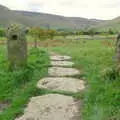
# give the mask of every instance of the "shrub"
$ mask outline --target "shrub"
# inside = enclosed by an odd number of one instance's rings
[[[102,73],[102,77],[103,76],[105,80],[110,80],[111,81],[116,80],[120,77],[120,73],[118,69],[117,70],[115,66],[113,66],[113,67],[105,69],[104,70]]]
[[[4,37],[5,35],[5,29],[1,28],[0,29],[0,37]]]

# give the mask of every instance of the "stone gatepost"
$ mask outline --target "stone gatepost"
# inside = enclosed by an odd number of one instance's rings
[[[116,44],[116,53],[117,61],[119,61],[120,63],[120,33],[117,37]]]
[[[116,54],[117,64],[117,68],[120,72],[120,34],[118,34],[116,42]]]
[[[9,68],[10,70],[14,70],[19,69],[25,67],[25,66],[27,62],[27,43],[25,35],[26,35],[27,31],[22,25],[18,25],[14,24],[15,25],[11,25],[7,30],[7,46],[8,54]]]

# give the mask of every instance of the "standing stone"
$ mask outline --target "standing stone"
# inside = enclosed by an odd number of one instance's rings
[[[117,61],[119,61],[120,63],[120,33],[117,37],[116,44],[116,53]]]
[[[25,66],[27,61],[27,43],[25,35],[26,35],[27,31],[22,25],[18,25],[14,24],[15,25],[12,25],[8,28],[7,33],[7,45],[8,53],[9,69],[11,70],[15,70]]]

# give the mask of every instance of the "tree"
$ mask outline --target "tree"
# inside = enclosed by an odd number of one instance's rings
[[[37,28],[31,28],[29,32],[30,34],[34,39],[34,47],[37,48]]]
[[[39,39],[40,40],[42,36],[46,35],[45,34],[44,30],[38,27],[33,27],[35,28],[31,28],[29,32],[32,36],[34,39],[34,47],[37,48],[37,40]]]
[[[56,35],[56,31],[51,29],[47,30],[45,31],[47,32],[45,32],[48,37],[50,37],[50,38],[52,41],[55,35]]]
[[[115,34],[114,33],[113,29],[111,28],[109,28],[107,33],[111,35]]]
[[[62,37],[63,35],[64,39],[68,36],[68,32],[64,31],[61,31],[60,33]]]
[[[89,30],[88,28],[88,34],[93,37],[95,35],[96,31],[94,28],[90,28]]]

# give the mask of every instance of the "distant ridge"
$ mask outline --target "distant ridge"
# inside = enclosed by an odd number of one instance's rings
[[[33,12],[23,11],[15,11],[15,12],[20,14],[25,17],[27,17],[31,22],[32,20],[32,24],[30,25],[35,26],[42,26],[46,27],[48,25],[52,28],[61,28],[66,29],[64,28],[69,29],[77,29],[86,28],[92,25],[95,25],[102,22],[102,20],[90,20],[85,18],[75,17],[67,17],[56,15],[44,13]]]
[[[23,24],[30,27],[35,26],[41,27],[48,28],[48,27],[54,29],[78,29],[94,27],[100,29],[114,27],[118,27],[120,23],[120,17],[117,18],[112,20],[103,20],[93,19],[89,19],[78,17],[67,17],[56,15],[44,13],[33,12],[23,11],[15,11],[11,10],[8,8],[1,5],[0,6],[0,25],[1,25],[5,27],[9,25],[11,23],[18,23]]]
[[[114,29],[112,30],[120,31],[120,17],[118,17],[111,20],[109,20],[99,23],[101,24],[95,25],[93,27],[98,29],[101,30],[108,30],[110,28]]]

